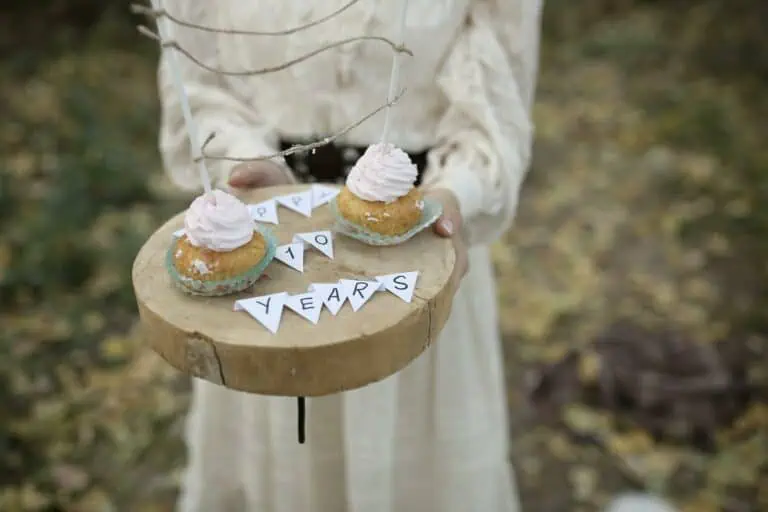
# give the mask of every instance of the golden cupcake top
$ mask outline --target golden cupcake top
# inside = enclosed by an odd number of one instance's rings
[[[254,229],[254,222],[246,205],[234,196],[221,190],[214,190],[209,193],[199,196],[192,202],[185,215],[185,232],[187,239],[191,245],[219,252],[228,252],[243,246],[250,242],[253,237]]]

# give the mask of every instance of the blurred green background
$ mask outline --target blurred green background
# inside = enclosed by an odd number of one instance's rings
[[[670,497],[687,512],[768,510],[768,321],[768,209],[768,31],[764,30],[768,4],[760,0],[700,0],[547,0],[536,118],[538,142],[516,225],[494,249],[508,365],[514,460],[527,511],[592,511],[621,489],[644,489]],[[138,249],[157,226],[188,203],[163,177],[157,152],[156,46],[137,35],[125,2],[86,0],[6,2],[0,11],[0,419],[0,511],[170,510],[184,454],[179,436],[187,400],[187,381],[143,347],[137,331],[129,268]]]

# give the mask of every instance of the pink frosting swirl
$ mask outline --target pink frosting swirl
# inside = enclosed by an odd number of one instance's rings
[[[219,252],[227,252],[245,245],[252,239],[254,230],[254,222],[246,205],[235,197],[221,190],[214,190],[209,194],[204,194],[196,198],[191,204],[185,215],[185,233],[190,243],[197,247],[202,247]]]
[[[391,144],[374,144],[369,146],[365,152],[358,160],[347,177],[346,186],[355,196],[367,201],[392,202],[409,193],[418,177],[418,171],[416,166],[405,152]]]

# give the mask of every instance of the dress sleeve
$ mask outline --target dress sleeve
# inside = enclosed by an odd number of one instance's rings
[[[437,144],[430,152],[424,181],[425,187],[442,187],[450,189],[458,198],[468,237],[472,244],[490,244],[507,229],[516,211],[519,191],[530,162],[533,131],[531,113],[538,63],[541,0],[473,0],[465,24],[459,33],[439,73],[438,85],[447,98],[448,106],[437,126]]]
[[[194,63],[186,56],[178,53],[177,60],[195,121],[199,131],[198,137],[200,145],[214,131],[216,136],[205,149],[208,154],[218,156],[243,157],[276,153],[277,139],[274,131],[268,127],[260,117],[257,108],[241,99],[229,84],[231,78],[208,71]],[[165,169],[172,180],[180,187],[190,190],[200,188],[200,184],[196,166],[193,161],[188,136],[182,113],[179,94],[170,74],[167,56],[172,49],[161,52],[158,76],[161,110],[159,145]],[[193,29],[174,24],[172,39],[197,59],[211,67],[219,68],[219,34]],[[194,2],[183,0],[165,0],[164,7],[173,15],[188,22],[209,26],[217,26],[216,7],[215,2]],[[238,162],[207,160],[213,186],[225,188],[231,168]]]

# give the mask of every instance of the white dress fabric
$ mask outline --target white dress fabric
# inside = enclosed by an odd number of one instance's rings
[[[470,269],[454,300],[452,313],[437,343],[401,372],[366,388],[307,401],[307,443],[298,443],[296,399],[243,394],[196,379],[187,430],[189,459],[178,510],[189,512],[515,512],[519,506],[508,457],[506,404],[493,275],[488,245],[506,230],[514,215],[519,189],[529,163],[532,134],[530,114],[537,72],[540,0],[410,0],[405,43],[415,56],[404,56],[400,83],[407,91],[393,110],[389,140],[407,151],[430,150],[424,185],[450,188],[459,200],[470,242]],[[208,152],[243,158],[276,152],[278,137],[307,138],[336,133],[386,102],[393,51],[381,42],[366,40],[331,49],[285,70],[258,76],[224,76],[210,73],[179,54],[183,77],[201,138],[217,132]],[[174,27],[174,40],[207,66],[227,71],[246,71],[274,66],[338,40],[359,35],[397,37],[399,1],[361,0],[336,18],[289,36],[245,36]],[[219,0],[215,2],[164,1],[169,13],[186,21],[217,28],[274,31],[298,26],[333,12],[349,0]],[[163,59],[159,68],[162,115],[160,147],[166,169],[177,185],[189,189],[200,188],[196,167],[192,163],[179,98]],[[380,113],[339,141],[362,146],[380,140],[384,114]],[[224,187],[233,163],[219,161],[208,164],[218,185]]]

